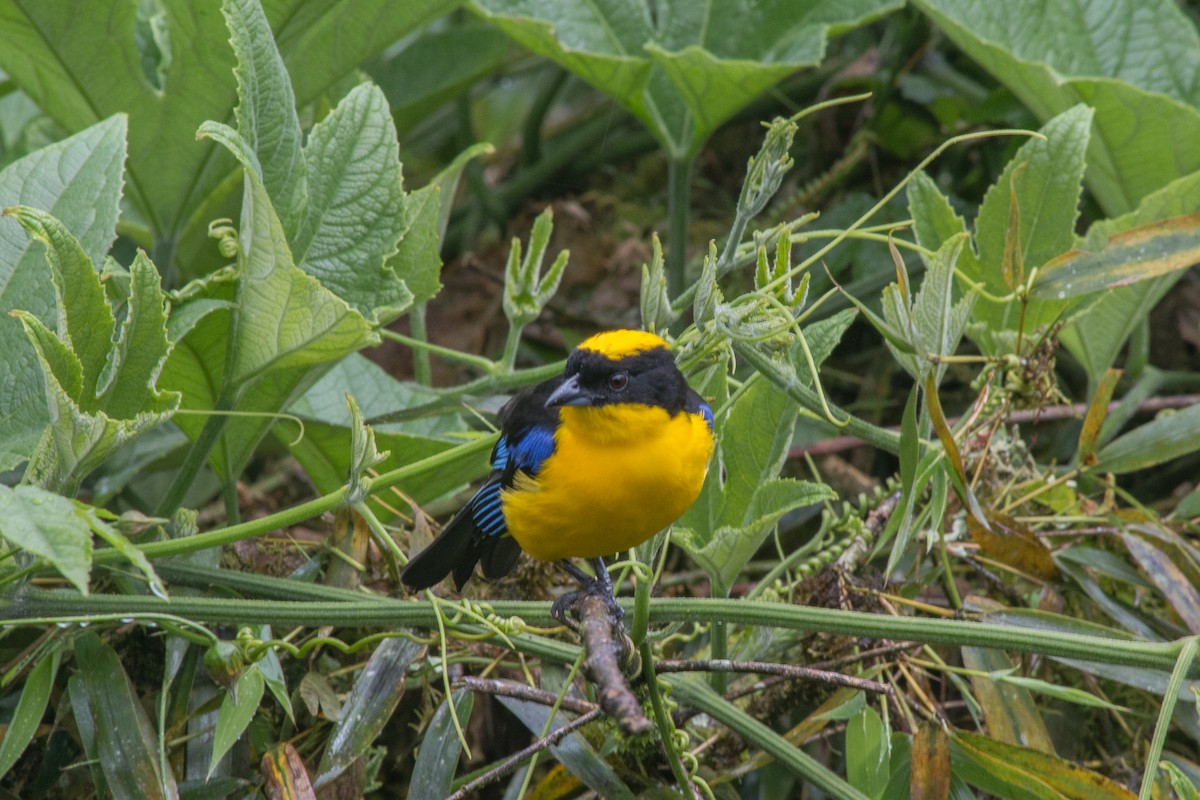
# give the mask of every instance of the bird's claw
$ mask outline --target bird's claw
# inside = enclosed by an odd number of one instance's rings
[[[578,623],[574,620],[579,618],[578,608],[584,597],[595,596],[604,602],[610,617],[619,628],[623,628],[625,612],[616,600],[612,592],[611,585],[601,580],[592,580],[578,590],[565,593],[555,600],[551,609],[551,616],[560,623],[578,632]],[[575,619],[571,619],[570,615],[574,615]]]

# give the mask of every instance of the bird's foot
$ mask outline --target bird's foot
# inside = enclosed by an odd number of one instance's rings
[[[586,597],[595,597],[604,602],[610,617],[618,628],[623,628],[624,610],[617,602],[613,594],[611,583],[600,579],[594,579],[585,583],[581,589],[563,594],[552,605],[551,614],[554,619],[573,630],[578,631],[578,626],[575,620],[580,618],[579,607]],[[573,615],[576,619],[571,619],[569,615]]]

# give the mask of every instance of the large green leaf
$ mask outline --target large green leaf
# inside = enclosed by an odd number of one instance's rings
[[[1022,145],[984,198],[974,227],[978,259],[964,259],[962,270],[996,296],[1010,295],[1020,278],[1072,247],[1093,112],[1080,104],[1049,120],[1040,131],[1046,139],[1030,139]],[[991,333],[998,330],[1015,331],[1022,320],[1029,335],[1054,320],[1067,304],[1055,299],[1030,299],[1023,315],[1019,302],[995,303],[981,296],[974,317]],[[990,336],[978,337],[988,354],[997,354],[986,346]],[[1005,280],[1006,270],[1011,276],[1011,282]]]
[[[876,18],[902,5],[896,0],[846,0],[834,4],[817,0],[730,0],[721,3],[651,2],[644,0],[597,0],[587,3],[564,3],[553,0],[474,0],[477,11],[533,52],[554,60],[610,96],[635,114],[650,130],[674,159],[694,155],[716,128],[773,85],[799,69],[819,63],[824,54],[827,38]]]
[[[364,755],[384,728],[404,693],[407,669],[426,651],[424,645],[402,638],[392,638],[380,643],[367,662],[344,705],[319,766],[316,785],[320,786],[334,778],[354,761]]]
[[[270,415],[281,410],[302,394],[334,361],[378,340],[364,317],[293,263],[280,221],[257,174],[247,170],[238,255],[240,274],[236,296],[237,310],[219,310],[203,318],[174,351],[163,372],[162,383],[183,393],[185,407],[206,411],[221,406]],[[212,457],[213,467],[225,476],[238,474],[273,421],[269,416],[233,418]],[[204,421],[182,416],[177,422],[193,439]],[[214,285],[213,292],[219,294],[224,287]]]
[[[236,69],[238,103],[235,113],[237,129],[251,152],[255,153],[258,170],[289,237],[294,236],[302,220],[306,186],[305,164],[302,152],[303,138],[291,82],[280,54],[275,45],[270,26],[258,0],[225,0],[222,5],[233,49],[238,63]]]
[[[1200,68],[1200,38],[1193,23],[1173,0],[1023,0],[999,3],[986,0],[916,0],[916,4],[959,46],[1007,86],[1043,121],[1083,102],[1095,109],[1094,132],[1088,147],[1088,185],[1109,215],[1129,212],[1149,193],[1200,167],[1200,83],[1194,79]]]
[[[783,389],[761,377],[736,399],[726,419],[720,420],[717,429],[718,451],[698,500],[677,524],[675,540],[707,571],[714,584],[714,592],[723,595],[781,517],[791,510],[827,499],[833,495],[824,485],[777,478],[790,446],[799,407]]]
[[[1196,451],[1200,448],[1200,405],[1195,405],[1174,413],[1167,413],[1119,437],[1101,449],[1097,456],[1096,469],[1120,474],[1147,468]]]
[[[27,553],[43,558],[50,563],[81,592],[86,595],[92,559],[92,545],[91,530],[88,522],[68,499],[33,486],[21,486],[9,488],[0,484],[0,517],[3,521],[2,531],[4,539],[10,544]]]
[[[231,690],[226,691],[217,714],[211,755],[208,773],[210,777],[220,761],[246,730],[258,710],[265,688],[264,676],[257,665],[251,665],[240,674]]]
[[[350,431],[351,419],[345,399],[348,392],[353,395],[365,417],[374,417],[396,409],[413,407],[436,399],[437,395],[431,390],[397,381],[380,367],[359,354],[354,354],[341,361],[326,373],[298,400],[287,409],[304,421],[304,437],[297,442],[292,428],[285,424],[275,428],[276,435],[291,451],[320,492],[332,491],[345,484],[351,467]],[[378,449],[388,455],[375,469],[382,472],[410,464],[461,444],[466,427],[460,415],[452,414],[397,423],[372,425]],[[488,467],[483,453],[426,473],[399,485],[399,489],[418,503],[428,502],[486,472]],[[376,511],[391,515],[380,506]]]
[[[115,651],[92,632],[80,634],[75,641],[76,662],[79,667],[69,683],[70,700],[84,749],[89,758],[97,761],[110,795],[118,800],[174,800],[179,796],[173,772],[161,772],[154,732]]]
[[[122,187],[125,146],[126,118],[121,114],[16,161],[0,172],[0,209],[20,205],[42,209],[56,216],[74,234],[91,265],[100,265],[114,238]],[[42,375],[35,352],[28,344],[20,322],[8,315],[12,309],[21,309],[52,327],[57,319],[54,288],[45,250],[22,231],[15,220],[0,219],[0,351],[6,355],[0,361],[0,470],[12,469],[31,455],[50,419],[41,394]]]
[[[305,222],[292,242],[297,264],[368,317],[391,321],[412,302],[413,296],[404,279],[408,273],[397,274],[394,264],[387,263],[407,231],[408,198],[403,193],[397,136],[384,95],[379,88],[365,83],[356,88],[313,130],[303,153],[309,176]],[[439,268],[436,238],[427,248],[435,263],[435,275]]]
[[[260,176],[282,225],[296,264],[369,318],[394,319],[412,300],[412,293],[385,260],[394,253],[405,230],[403,195],[397,136],[385,98],[378,88],[364,84],[352,90],[324,120],[315,126],[304,146],[290,79],[263,12],[255,0],[226,0],[224,6],[237,60],[238,88],[237,133],[212,121],[201,127],[231,149],[244,166]]]
[[[235,61],[219,5],[214,2],[111,0],[45,3],[40,0],[0,0],[0,67],[63,128],[77,132],[118,111],[129,112],[130,200],[141,221],[129,225],[145,246],[153,245],[155,258],[164,269],[196,272],[196,263],[211,265],[215,256],[205,231],[217,208],[224,211],[233,161],[211,142],[195,142],[195,130],[206,120],[231,121],[236,98]],[[456,6],[461,0],[430,0],[400,4],[382,0],[265,0],[263,7],[291,77],[296,102],[303,107],[368,58],[431,19]],[[162,47],[151,47],[134,35],[144,8],[154,9]]]
[[[456,717],[462,725],[470,718],[473,707],[474,695],[470,690],[462,689],[453,692],[438,708],[425,731],[414,764],[409,789],[412,797],[447,797],[451,795],[453,777],[458,765],[462,743],[453,722]]]
[[[1143,323],[1156,303],[1183,274],[1177,271],[1104,292],[1062,331],[1061,340],[1082,363],[1094,380],[1104,373],[1115,361],[1125,342],[1136,326]],[[1110,240],[1119,245],[1123,233],[1174,217],[1200,212],[1200,171],[1178,179],[1144,198],[1135,211],[1114,219],[1097,222],[1090,227],[1085,238],[1076,245],[1082,251],[1099,254],[1108,249]]]
[[[132,264],[126,316],[114,343],[115,320],[99,278],[81,245],[59,220],[44,212],[20,206],[8,210],[32,236],[46,246],[58,309],[58,336],[34,314],[19,309],[15,312],[36,352],[43,373],[50,425],[40,443],[26,475],[26,481],[72,494],[80,481],[116,447],[166,420],[180,404],[178,395],[155,389],[157,374],[169,352],[163,294],[156,269],[141,252]]]

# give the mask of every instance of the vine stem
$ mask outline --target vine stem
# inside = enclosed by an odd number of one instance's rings
[[[226,545],[307,520],[345,504],[347,491],[345,486],[315,499],[264,517],[193,536],[138,545],[143,554],[150,558],[174,556]],[[462,458],[489,451],[496,437],[487,436],[366,480],[369,493],[386,488],[414,476],[426,473]],[[122,560],[124,556],[116,549],[104,548],[94,552],[93,561],[98,565]]]
[[[229,418],[223,414],[214,414],[205,421],[200,433],[190,448],[173,481],[155,509],[155,516],[169,517],[180,507],[188,490],[195,482],[196,478],[211,454],[222,434]],[[231,410],[234,404],[226,399],[219,399],[214,410],[221,411]]]
[[[1148,753],[1138,800],[1150,800],[1154,783],[1165,740],[1183,682],[1193,667],[1200,644],[1200,637],[1193,636],[1183,640],[1160,709],[1154,733]]]
[[[694,158],[686,156],[668,158],[668,244],[666,268],[668,283],[668,292],[671,297],[678,297],[683,291],[686,284],[686,250],[690,195],[694,163]]]
[[[902,617],[861,612],[741,600],[688,598],[651,598],[649,612],[651,624],[678,622],[760,626],[851,636],[962,646],[988,647],[1172,672],[1187,639],[1157,643],[972,621],[911,616]],[[400,627],[435,628],[435,610],[429,601],[395,600],[381,597],[356,601],[303,602],[176,596],[167,601],[150,596],[114,595],[81,595],[76,592],[27,589],[9,598],[0,598],[0,625],[20,625],[31,619],[115,613],[134,618],[143,613],[168,613],[209,624],[315,626]],[[491,611],[502,617],[520,617],[525,625],[553,625],[549,602],[499,601],[490,604]],[[516,648],[570,663],[580,649],[540,636],[509,634]],[[459,622],[456,629],[496,636],[496,630]],[[1187,677],[1200,675],[1196,664],[1190,664]]]

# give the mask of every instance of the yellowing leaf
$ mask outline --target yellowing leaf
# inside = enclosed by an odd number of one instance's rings
[[[972,517],[967,516],[968,528],[974,541],[991,557],[1026,575],[1042,580],[1053,580],[1059,573],[1047,546],[1024,525],[1012,518],[994,511],[986,511],[985,515],[990,527],[985,527]]]

